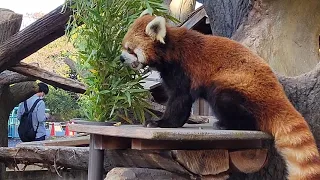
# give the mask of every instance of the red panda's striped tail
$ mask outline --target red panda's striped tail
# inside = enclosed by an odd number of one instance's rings
[[[307,123],[301,115],[296,111],[293,116],[292,114],[283,116],[277,116],[277,119],[273,120],[272,127],[269,129],[275,139],[275,146],[277,150],[284,159],[285,160],[288,174],[288,180],[320,180],[320,158],[319,154],[314,137]],[[287,118],[292,118],[286,120]]]

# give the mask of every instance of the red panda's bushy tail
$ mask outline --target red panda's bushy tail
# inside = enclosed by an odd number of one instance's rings
[[[269,131],[274,137],[275,142],[275,146],[278,152],[283,158],[286,164],[288,175],[288,180],[320,180],[320,158],[319,154],[314,137],[307,123],[299,112],[294,109],[290,104],[288,110],[284,111],[280,113],[273,117],[271,121],[270,118],[263,127],[265,131]]]

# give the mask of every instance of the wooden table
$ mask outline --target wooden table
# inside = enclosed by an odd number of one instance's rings
[[[190,125],[186,124],[183,128],[146,128],[139,125],[104,126],[76,124],[69,125],[71,131],[90,133],[90,151],[89,158],[88,179],[93,180],[103,180],[104,149],[129,149],[148,150],[152,149],[157,150],[198,150],[225,149],[229,150],[250,149],[259,149],[264,148],[264,141],[271,140],[271,137],[267,134],[257,131],[241,131],[219,130],[214,130],[210,127],[201,125]]]

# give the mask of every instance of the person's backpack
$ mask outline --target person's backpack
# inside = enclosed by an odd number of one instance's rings
[[[25,100],[24,105],[25,111],[21,117],[20,122],[18,129],[18,133],[21,140],[21,141],[26,142],[34,141],[36,137],[37,129],[38,131],[39,121],[36,130],[34,130],[33,125],[32,117],[32,113],[36,106],[39,101],[43,99],[37,99],[32,106],[29,112],[26,101]]]

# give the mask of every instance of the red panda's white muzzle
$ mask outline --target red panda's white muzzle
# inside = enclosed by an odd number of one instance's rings
[[[132,69],[137,70],[144,68],[146,65],[146,57],[142,49],[138,47],[131,51],[129,52],[125,49],[123,50],[119,60],[125,64],[126,64],[132,68]]]

